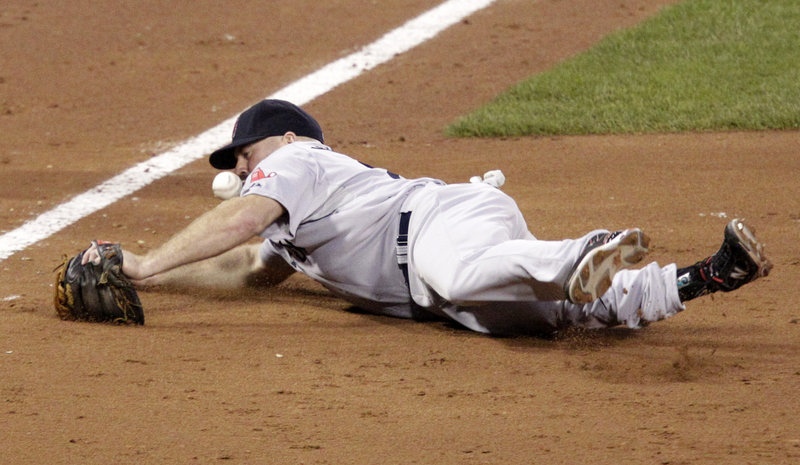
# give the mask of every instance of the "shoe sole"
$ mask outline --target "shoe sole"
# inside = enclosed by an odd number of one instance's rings
[[[758,267],[758,276],[763,277],[768,275],[772,268],[772,263],[768,260],[764,254],[764,246],[758,241],[753,232],[744,222],[738,219],[734,219],[726,226],[725,233],[725,239],[738,245],[747,253],[750,258]]]
[[[607,244],[596,248],[586,254],[572,272],[565,287],[567,299],[572,303],[581,304],[591,303],[606,293],[611,286],[614,275],[621,269],[639,263],[645,256],[649,250],[650,238],[639,229],[631,229],[625,231],[619,236]]]

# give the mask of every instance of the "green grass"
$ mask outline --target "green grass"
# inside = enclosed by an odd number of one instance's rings
[[[659,14],[636,27],[610,35],[591,49],[543,73],[534,76],[510,89],[485,106],[453,123],[445,132],[454,136],[506,136],[744,130],[800,129],[800,0],[689,0],[664,9]]]

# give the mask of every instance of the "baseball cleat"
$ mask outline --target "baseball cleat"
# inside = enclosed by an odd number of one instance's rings
[[[587,304],[597,299],[605,293],[611,286],[614,275],[621,269],[635,264],[641,261],[649,250],[649,238],[639,228],[599,234],[591,238],[584,247],[579,258],[570,273],[564,287],[566,299],[574,304]]]
[[[708,292],[714,292],[718,291],[729,292],[757,279],[768,275],[772,267],[772,263],[764,256],[764,246],[756,238],[751,229],[746,226],[742,220],[734,219],[727,224],[724,231],[724,241],[719,250],[713,255],[698,263],[700,277],[705,281]]]

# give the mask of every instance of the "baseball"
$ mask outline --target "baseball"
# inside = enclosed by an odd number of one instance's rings
[[[242,181],[233,173],[229,171],[223,171],[216,175],[212,183],[212,189],[215,196],[220,199],[225,200],[238,196],[242,187]]]

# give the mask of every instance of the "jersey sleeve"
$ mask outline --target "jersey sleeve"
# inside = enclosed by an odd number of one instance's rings
[[[319,168],[312,155],[303,150],[298,150],[290,145],[280,149],[262,160],[244,182],[241,196],[252,195],[259,195],[268,197],[280,203],[288,213],[288,233],[293,236],[302,222],[319,207],[325,196],[319,194],[326,190],[324,180],[320,175]]]

